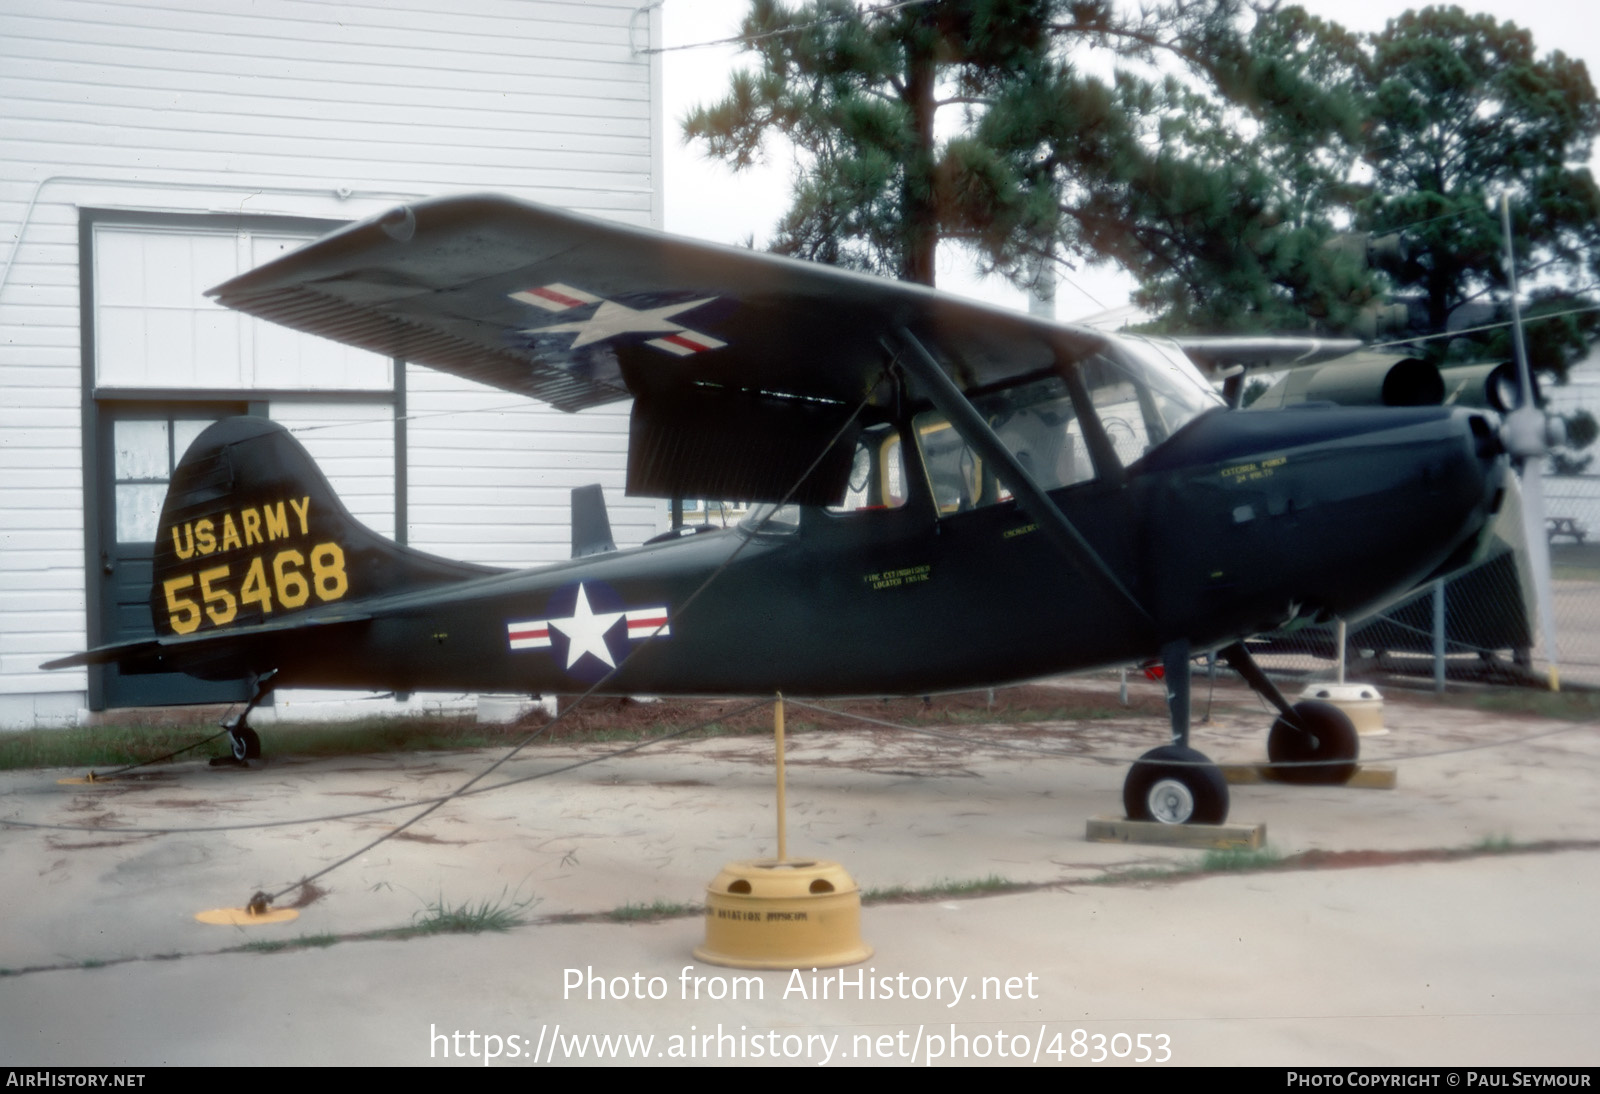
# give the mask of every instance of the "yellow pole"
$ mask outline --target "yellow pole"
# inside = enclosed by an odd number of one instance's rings
[[[778,692],[775,707],[776,773],[777,805],[777,861],[781,863],[787,860],[786,847],[786,809],[784,743],[784,706],[781,692]]]

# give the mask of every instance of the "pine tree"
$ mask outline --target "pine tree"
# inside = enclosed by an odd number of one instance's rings
[[[1528,31],[1452,6],[1404,13],[1371,39],[1366,73],[1368,102],[1363,157],[1372,174],[1371,191],[1361,213],[1374,231],[1403,231],[1413,258],[1395,273],[1399,291],[1419,297],[1432,330],[1442,330],[1462,304],[1489,301],[1504,291],[1498,198],[1511,194],[1520,280],[1532,285],[1544,311],[1565,310],[1600,278],[1600,191],[1586,166],[1600,125],[1600,104],[1583,63],[1555,52],[1539,58]],[[1530,325],[1530,350],[1539,364],[1562,371],[1565,353],[1583,342],[1583,331],[1594,323],[1573,319]]]
[[[1180,0],[1148,15],[1130,16],[1109,0],[914,0],[865,9],[847,0],[816,0],[791,8],[771,0],[753,0],[741,32],[760,62],[757,71],[736,73],[726,100],[693,112],[685,134],[737,169],[755,162],[770,136],[783,136],[798,150],[804,162],[791,207],[772,242],[775,251],[933,284],[935,248],[941,239],[966,243],[990,265],[1020,279],[1030,276],[1040,258],[1099,261],[1116,232],[1127,165],[1144,134],[1127,103],[1162,81],[1122,76],[1111,82],[1080,66],[1080,55],[1094,53],[1149,62],[1168,57],[1213,81],[1239,63],[1238,0]]]

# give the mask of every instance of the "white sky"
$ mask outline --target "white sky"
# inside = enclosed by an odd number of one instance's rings
[[[791,164],[780,150],[764,168],[736,175],[719,161],[707,160],[681,143],[681,121],[695,105],[715,101],[725,95],[730,70],[743,62],[735,46],[719,46],[664,53],[666,137],[666,226],[669,231],[723,243],[741,243],[752,235],[761,246],[788,205]],[[1487,12],[1531,31],[1540,56],[1558,49],[1587,63],[1592,81],[1600,78],[1600,8],[1590,0],[1462,0],[1466,10]],[[749,0],[666,0],[663,9],[665,43],[668,47],[734,36]],[[1058,285],[1057,316],[1067,321],[1125,304],[1132,285],[1118,270],[1104,267],[1080,271]],[[1301,0],[1301,6],[1352,31],[1376,31],[1397,14],[1425,5],[1385,0]],[[937,277],[941,288],[1017,308],[1025,307],[1024,295],[1001,281],[981,281],[957,252],[941,253]]]

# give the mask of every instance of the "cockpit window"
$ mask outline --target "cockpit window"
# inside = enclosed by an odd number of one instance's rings
[[[1126,468],[1198,416],[1224,404],[1176,346],[1139,338],[1122,337],[1109,341],[1104,351],[1082,359],[1073,366],[1110,453],[1097,436],[1090,442],[1066,381],[1053,373],[975,397],[973,403],[1002,443],[1040,487],[1049,490],[1089,481],[1098,474],[1091,451],[1103,462],[1112,458]],[[1010,499],[1011,493],[940,412],[926,411],[914,419],[918,443],[940,512],[948,515]]]

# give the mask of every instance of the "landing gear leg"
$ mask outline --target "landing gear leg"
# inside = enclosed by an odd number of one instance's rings
[[[1146,752],[1132,767],[1124,784],[1124,805],[1129,819],[1173,824],[1221,824],[1226,820],[1229,806],[1228,786],[1219,768],[1203,754],[1189,747],[1191,651],[1188,641],[1180,640],[1163,647],[1163,666],[1172,731],[1172,744]]]
[[[1308,700],[1293,705],[1264,674],[1242,643],[1235,643],[1221,650],[1222,655],[1250,686],[1281,711],[1269,733],[1267,748],[1270,763],[1275,777],[1281,781],[1305,784],[1337,785],[1347,782],[1354,773],[1359,752],[1359,739],[1353,723],[1343,711],[1329,703]]]
[[[247,724],[248,716],[272,690],[272,679],[278,670],[273,670],[256,678],[252,697],[245,708],[232,723],[225,723],[229,736],[231,756],[212,758],[210,766],[248,766],[250,760],[259,759],[261,755],[259,734]]]

